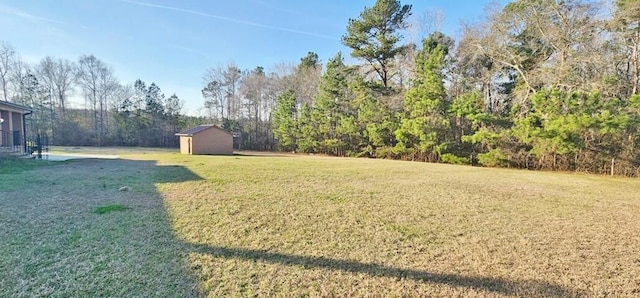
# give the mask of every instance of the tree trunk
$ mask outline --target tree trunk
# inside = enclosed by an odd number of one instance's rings
[[[640,32],[636,30],[635,35],[635,41],[636,41],[633,46],[632,54],[633,72],[633,84],[632,95],[637,94],[638,90],[639,77],[640,75],[638,72],[640,71],[640,65],[639,61],[640,57],[638,57],[638,48],[639,46],[638,41],[640,41]]]
[[[611,164],[610,175],[613,176],[614,176],[615,161],[615,157],[614,156],[611,160]]]

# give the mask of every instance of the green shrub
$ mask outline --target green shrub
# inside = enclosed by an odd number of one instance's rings
[[[377,158],[381,158],[392,159],[396,158],[399,156],[394,152],[394,148],[392,147],[387,147],[389,146],[385,147],[381,147],[376,149],[375,154]]]
[[[447,153],[440,156],[440,160],[444,163],[452,164],[465,165],[470,164],[470,162],[469,158],[464,157],[460,157],[450,153]]]
[[[493,149],[486,153],[478,154],[478,161],[480,165],[491,167],[495,167],[508,166],[508,162],[505,154],[499,149]]]

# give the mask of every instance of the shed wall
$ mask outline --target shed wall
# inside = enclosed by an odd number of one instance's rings
[[[229,134],[219,129],[211,128],[193,135],[192,142],[192,154],[206,154],[229,155],[233,154],[233,137]]]

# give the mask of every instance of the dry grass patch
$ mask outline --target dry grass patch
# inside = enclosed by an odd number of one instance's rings
[[[205,293],[214,296],[242,293],[264,295],[276,294],[346,296],[374,294],[381,296],[633,296],[640,292],[638,249],[640,221],[637,215],[640,210],[636,180],[576,175],[463,167],[378,160],[292,157],[285,158],[247,157],[178,157],[175,161],[185,165],[205,180],[184,184],[161,185],[177,236],[186,242],[197,244],[198,250],[190,255],[191,262],[197,264],[198,277]]]
[[[0,232],[0,238],[10,240],[0,244],[0,285],[0,296],[68,295],[201,296],[217,297],[230,296],[391,296],[548,297],[595,296],[632,297],[640,294],[640,198],[640,181],[593,176],[490,169],[380,160],[281,156],[189,156],[159,152],[130,153],[126,157],[132,160],[90,160],[69,162],[50,167],[29,170],[20,175],[40,178],[25,190],[3,190],[6,175],[0,174],[0,220],[6,228]],[[93,213],[98,206],[118,205],[132,207],[125,212]],[[132,187],[130,192],[117,191],[124,185]]]

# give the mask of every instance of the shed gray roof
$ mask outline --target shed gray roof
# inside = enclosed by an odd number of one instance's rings
[[[208,125],[202,125],[189,129],[180,132],[175,134],[177,136],[193,136],[193,135],[212,128],[220,130],[230,135],[232,134],[216,125],[212,125],[210,124]]]

